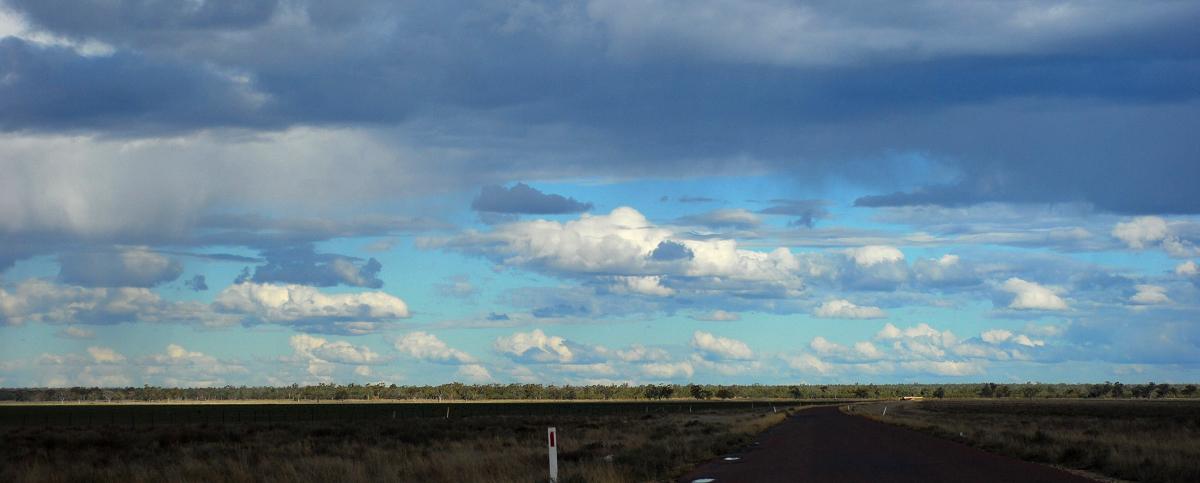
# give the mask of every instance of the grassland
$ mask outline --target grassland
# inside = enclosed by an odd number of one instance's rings
[[[849,412],[893,424],[897,424],[929,432],[988,450],[1030,460],[1125,480],[1152,482],[1200,482],[1200,400],[1165,400],[1143,401],[1115,400],[1007,400],[935,400],[862,404],[849,407]]]
[[[9,406],[1,408],[0,481],[22,482],[119,481],[473,481],[526,482],[546,480],[545,430],[548,425],[559,428],[561,482],[666,481],[693,465],[748,444],[755,434],[782,420],[793,407],[780,407],[776,413],[768,403],[740,403],[628,403],[416,405],[346,404],[316,405],[118,405]],[[445,418],[445,407],[451,407],[451,418]]]

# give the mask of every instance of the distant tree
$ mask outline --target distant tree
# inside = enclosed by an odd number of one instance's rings
[[[854,396],[860,399],[864,399],[868,397],[869,393],[868,389],[861,387],[856,387],[853,392]]]
[[[734,397],[733,392],[726,388],[720,388],[715,393],[716,397],[720,399],[730,399]]]
[[[1184,396],[1189,397],[1194,396],[1197,392],[1197,386],[1193,384],[1188,384],[1190,385],[1185,386],[1181,393]]]
[[[1032,398],[1036,397],[1039,392],[1039,388],[1035,385],[1027,384],[1022,387],[1021,392],[1024,398]]]
[[[933,393],[933,397],[938,398],[940,399],[945,397],[945,391],[943,387],[939,387],[935,389]]]
[[[980,387],[979,394],[982,397],[989,398],[995,396],[996,388],[996,384],[992,383],[988,383]]]
[[[663,399],[670,398],[674,392],[674,386],[664,384],[660,386],[652,385],[647,385],[644,391],[646,398],[651,399]]]
[[[1171,386],[1168,384],[1160,384],[1155,387],[1154,392],[1155,390],[1155,396],[1159,398],[1165,397],[1170,392]]]
[[[790,386],[788,391],[790,396],[794,399],[800,399],[803,397],[803,393],[801,389],[797,386]],[[1194,386],[1193,387],[1194,390]]]
[[[1008,385],[1000,385],[995,390],[995,396],[1000,398],[1007,397],[1011,397],[1011,391]]]
[[[691,397],[698,399],[708,399],[712,397],[712,392],[702,386],[695,384],[690,384],[688,387]]]

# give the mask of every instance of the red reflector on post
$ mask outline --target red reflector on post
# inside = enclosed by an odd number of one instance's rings
[[[555,433],[551,432],[549,436],[549,445],[552,447],[556,446],[555,445]]]

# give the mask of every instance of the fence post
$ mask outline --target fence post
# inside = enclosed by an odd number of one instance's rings
[[[549,468],[550,483],[557,483],[558,479],[557,450],[556,431],[556,427],[548,427],[548,446]]]

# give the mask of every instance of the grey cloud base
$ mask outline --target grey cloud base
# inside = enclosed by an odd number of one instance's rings
[[[531,2],[520,8],[490,3],[297,2],[284,9],[269,1],[191,9],[124,2],[61,10],[55,2],[6,2],[35,27],[71,39],[93,39],[114,46],[112,56],[85,57],[65,47],[42,47],[14,37],[2,41],[0,121],[6,130],[62,131],[79,129],[137,137],[173,131],[235,127],[255,129],[358,124],[405,126],[419,148],[468,150],[474,161],[460,167],[464,176],[482,171],[526,178],[663,175],[736,170],[739,162],[802,178],[848,175],[883,194],[861,198],[864,207],[921,204],[963,205],[986,201],[1083,202],[1121,213],[1198,213],[1200,196],[1186,181],[1200,176],[1199,152],[1189,133],[1200,130],[1200,85],[1186,81],[1200,75],[1199,7],[1186,2],[1098,3],[1059,17],[1047,15],[1048,5],[1022,4],[1011,9],[919,2],[888,7],[894,26],[863,10],[819,2],[801,6],[783,2],[711,3],[686,7],[670,2],[591,1],[559,3]],[[526,197],[489,205],[501,212],[569,213],[586,209],[578,201],[543,198],[515,188],[506,195]],[[933,162],[917,175],[899,157],[918,152]],[[713,25],[693,14],[703,7],[740,21]],[[776,37],[737,27],[776,18]],[[657,13],[673,21],[646,24]],[[780,19],[804,18],[803,28]],[[929,186],[911,192],[913,181]]]

